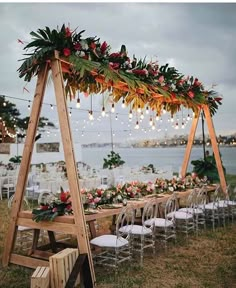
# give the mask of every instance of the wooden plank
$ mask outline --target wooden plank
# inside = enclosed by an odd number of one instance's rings
[[[208,127],[208,129],[211,141],[212,148],[216,162],[217,167],[219,175],[221,187],[224,193],[227,193],[226,188],[227,186],[223,169],[219,150],[214,127],[210,112],[209,108],[206,104],[205,106],[204,104],[203,109]]]
[[[9,262],[13,264],[24,266],[30,268],[36,269],[37,266],[49,266],[49,262],[45,260],[37,259],[28,256],[20,255],[12,253],[10,257],[10,258]]]
[[[74,221],[74,216],[72,215],[64,215],[62,216],[57,217],[50,223],[57,223],[55,222],[64,223],[72,224],[76,223]],[[30,210],[26,210],[24,211],[20,211],[18,215],[20,219],[21,218],[32,219],[32,211]],[[36,223],[35,221],[34,223]]]
[[[35,271],[31,277],[31,288],[49,288],[50,276],[49,271],[49,267],[42,267],[38,266]]]
[[[181,177],[185,177],[187,170],[191,153],[193,143],[197,127],[200,113],[200,108],[198,112],[195,116],[192,122],[192,124],[190,132],[188,138],[188,140],[186,148],[185,153],[181,170]]]
[[[29,171],[34,144],[34,140],[36,135],[38,123],[40,115],[48,74],[48,64],[46,64],[43,69],[39,72],[33,103],[30,117],[27,132],[23,153],[17,183],[15,195],[12,205],[10,223],[5,243],[5,248],[3,253],[2,262],[3,266],[8,265],[10,257],[11,252],[13,248],[15,238],[16,230],[16,224],[17,216],[22,204]]]
[[[89,262],[90,266],[90,270],[92,274],[93,283],[95,283],[95,276],[92,257],[89,241],[86,229],[86,225],[79,185],[76,162],[75,161],[74,151],[72,137],[70,126],[64,85],[64,81],[60,63],[59,59],[54,59],[51,63],[52,74],[56,99],[59,120],[62,139],[63,146],[68,178],[70,193],[71,193],[73,208],[75,220],[75,225],[77,232],[76,234],[80,252],[88,254]]]
[[[52,231],[57,232],[62,232],[75,235],[77,234],[77,230],[76,229],[75,224],[64,223],[56,222],[44,221],[38,222],[38,223],[33,221],[30,219],[22,218],[18,218],[17,221],[17,225],[19,225],[28,227],[36,229]]]

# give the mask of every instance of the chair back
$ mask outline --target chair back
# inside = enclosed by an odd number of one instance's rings
[[[132,205],[127,206],[123,207],[117,219],[116,224],[116,233],[117,237],[121,237],[125,238],[129,237],[129,234],[131,230],[134,223],[135,213],[135,211]],[[119,229],[123,227],[126,229]]]
[[[176,211],[177,205],[177,197],[176,193],[172,193],[174,194],[172,195],[171,196],[167,201],[165,207],[165,219],[172,220],[174,220],[174,216]]]
[[[157,204],[158,206],[156,199],[152,199],[145,204],[142,216],[142,225],[148,228],[151,226],[144,223],[151,223],[152,223],[152,221],[154,226],[154,221],[151,220],[154,220],[157,216]]]
[[[30,208],[30,206],[28,201],[24,196],[23,200],[22,205],[23,210],[29,210]],[[14,193],[8,200],[8,208],[11,209],[14,198]]]

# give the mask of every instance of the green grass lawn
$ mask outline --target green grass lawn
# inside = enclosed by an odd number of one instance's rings
[[[236,221],[232,224],[230,221],[225,228],[219,226],[214,232],[210,226],[198,236],[191,235],[187,242],[185,238],[179,237],[176,245],[170,243],[166,253],[162,246],[157,247],[156,254],[154,258],[151,252],[145,250],[144,265],[142,268],[138,265],[139,258],[134,259],[130,265],[126,264],[119,268],[119,276],[115,278],[115,273],[110,269],[95,266],[95,270],[98,288],[122,287],[133,288],[131,287],[164,288],[169,288],[173,287],[180,288],[198,288],[202,287],[211,288],[236,288]],[[14,265],[4,268],[0,265],[0,288],[25,288],[30,287],[30,280],[33,270]],[[0,221],[0,260],[2,255],[7,230],[9,222],[9,212],[7,208],[7,201],[3,199],[0,203],[1,216]],[[233,187],[236,186],[236,176],[228,175],[227,182],[232,184]],[[104,222],[99,224],[103,226]]]

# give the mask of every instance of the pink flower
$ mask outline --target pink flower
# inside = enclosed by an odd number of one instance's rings
[[[158,81],[159,83],[163,83],[164,81],[164,76],[163,75],[159,77]]]
[[[68,57],[69,55],[70,57],[71,52],[69,48],[64,48],[63,51],[64,56]]]
[[[74,46],[74,49],[78,51],[79,49],[80,51],[82,47],[80,43],[76,43]]]
[[[100,202],[101,198],[97,197],[94,199],[94,203],[96,204]]]
[[[181,79],[176,83],[180,86],[182,86],[184,84],[185,80],[183,79]]]
[[[53,214],[54,213],[58,211],[57,207],[54,207],[52,210]]]
[[[194,86],[201,86],[201,81],[200,83],[196,77],[194,81]]]
[[[187,93],[190,98],[194,98],[195,95],[194,94],[192,91],[190,91]]]

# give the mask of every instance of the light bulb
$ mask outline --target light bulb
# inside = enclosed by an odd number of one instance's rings
[[[140,113],[141,113],[141,108],[139,104],[138,107],[137,112]]]
[[[155,130],[155,125],[152,125],[151,129],[152,127],[152,130]]]
[[[122,101],[122,106],[121,104],[122,108],[125,108],[126,107],[124,98]]]
[[[146,114],[149,114],[149,109],[147,105],[146,110]]]
[[[136,121],[135,129],[139,129],[139,123],[140,122]]]
[[[153,124],[153,122],[152,117],[150,117],[149,124],[151,127]]]
[[[157,122],[160,118],[157,112],[156,116],[156,120]]]
[[[101,113],[102,117],[105,117],[106,113],[105,111],[105,107],[102,107],[102,112]]]
[[[114,113],[115,111],[114,103],[112,103],[111,112]]]
[[[5,107],[7,105],[5,101],[4,100],[3,105]]]
[[[143,112],[141,112],[140,119],[142,119],[143,121],[144,117]]]
[[[188,113],[187,117],[187,121],[191,120],[190,119],[190,115]]]
[[[163,114],[166,114],[166,109],[165,108],[162,110]]]
[[[184,122],[182,122],[182,124],[181,128],[184,129],[185,127]]]
[[[132,110],[130,110],[129,115],[129,119],[132,119],[133,115],[132,114]]]
[[[171,120],[169,121],[174,122],[173,116],[171,116]]]
[[[80,98],[77,98],[77,100],[76,107],[79,108],[81,107],[80,102]]]
[[[94,120],[93,113],[92,111],[89,111],[89,119],[90,121]]]
[[[175,129],[179,129],[178,122],[176,122]]]

